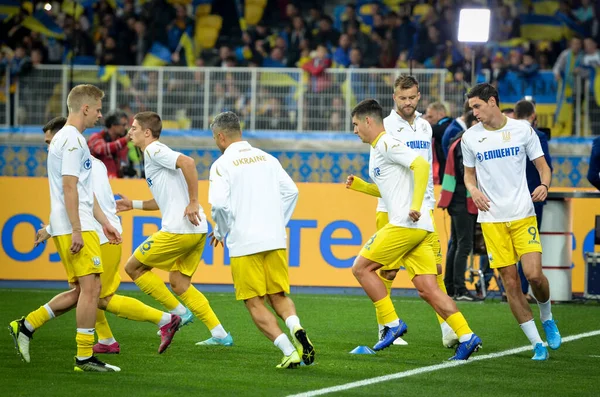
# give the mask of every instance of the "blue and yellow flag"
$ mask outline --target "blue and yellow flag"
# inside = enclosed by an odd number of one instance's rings
[[[14,15],[19,13],[20,9],[20,2],[16,0],[0,0],[0,22],[10,18]]]
[[[107,82],[111,79],[113,75],[117,74],[117,81],[126,89],[131,86],[131,81],[129,77],[125,71],[119,69],[118,66],[112,65],[105,66],[101,66],[98,70],[98,79],[102,82]]]
[[[187,66],[191,67],[195,66],[195,54],[194,45],[193,41],[187,31],[180,36],[179,46],[184,49],[185,59]]]
[[[560,2],[557,0],[530,0],[532,4],[534,13],[540,15],[552,16],[559,10]]]
[[[243,0],[235,0],[237,14],[238,14],[239,25],[241,30],[244,32],[247,30],[247,24],[245,18],[245,1]]]
[[[44,10],[37,10],[33,15],[27,16],[24,20],[21,25],[26,28],[30,29],[32,31],[37,32],[48,37],[60,39],[64,39],[65,36],[63,31]]]
[[[530,14],[525,14],[520,16],[521,27],[521,37],[528,40],[545,40],[560,41],[563,37],[563,25],[560,20],[553,16]]]
[[[167,47],[162,44],[158,42],[154,42],[150,50],[146,55],[142,63],[143,66],[149,67],[160,66],[164,66],[171,63],[171,51]]]

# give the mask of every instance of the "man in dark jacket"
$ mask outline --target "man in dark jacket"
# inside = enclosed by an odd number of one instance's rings
[[[551,156],[549,151],[548,140],[546,134],[540,131],[535,128],[536,120],[535,106],[531,101],[525,100],[521,100],[515,105],[514,112],[514,118],[529,124],[535,131],[539,139],[544,155],[546,161],[551,170],[553,169]],[[539,173],[532,161],[527,160],[526,175],[529,190],[531,194],[541,183]],[[543,210],[546,201],[541,202],[533,202],[536,215],[538,230],[541,230]],[[518,268],[521,279],[521,283],[523,294],[528,295],[529,285],[523,272],[520,262]]]
[[[433,175],[435,184],[442,184],[446,161],[446,157],[442,148],[442,139],[445,131],[452,121],[452,118],[448,117],[446,108],[444,104],[440,102],[432,102],[427,108],[424,118],[431,124],[433,133],[433,138],[432,142],[434,159]]]

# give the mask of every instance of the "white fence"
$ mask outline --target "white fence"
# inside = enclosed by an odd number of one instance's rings
[[[123,108],[134,113],[147,110],[159,112],[165,121],[165,128],[182,129],[208,129],[212,118],[221,111],[230,110],[236,112],[243,122],[245,129],[256,130],[325,131],[351,131],[350,111],[356,103],[366,98],[376,98],[385,109],[393,109],[393,82],[398,75],[410,71],[399,69],[331,69],[315,79],[299,68],[190,68],[170,67],[156,68],[134,67],[105,68],[77,66],[73,71],[68,65],[34,67],[28,75],[19,78],[12,94],[7,83],[3,89],[7,101],[0,101],[0,125],[29,125],[43,125],[49,118],[67,114],[66,100],[71,84],[90,83],[97,85],[105,91],[104,110]],[[461,112],[467,87],[446,82],[447,71],[443,69],[412,70],[413,75],[419,80],[422,97],[420,108],[424,110],[429,102],[438,101],[445,102],[452,116],[458,116]]]

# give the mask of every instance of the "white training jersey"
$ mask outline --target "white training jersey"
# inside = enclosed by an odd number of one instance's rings
[[[526,176],[526,169],[527,157],[531,160],[544,156],[539,139],[535,131],[528,125],[519,120],[506,118],[506,122],[504,126],[496,130],[487,130],[481,122],[469,129],[463,134],[461,143],[463,156],[463,164],[467,167],[475,167],[479,190],[490,200],[490,209],[486,212],[479,211],[478,222],[506,222],[519,220],[535,215],[534,207],[528,187]]]
[[[435,200],[433,178],[433,169],[432,134],[432,129],[430,123],[421,117],[421,113],[415,111],[415,118],[412,125],[404,119],[393,109],[389,115],[384,120],[385,131],[393,137],[405,142],[407,146],[415,151],[430,164],[430,169],[429,178],[424,201],[431,209],[435,209]],[[387,212],[385,205],[381,199],[378,200],[377,212]]]
[[[231,258],[277,249],[285,249],[287,245],[287,237],[286,226],[292,215],[298,198],[298,188],[276,158],[261,150],[253,147],[246,141],[231,143],[219,159],[214,162],[210,170],[209,202],[212,206],[211,215],[216,224],[214,231],[216,239],[222,240],[227,235],[227,244]]]
[[[162,230],[174,234],[200,234],[208,232],[208,226],[203,209],[199,204],[199,212],[201,221],[199,226],[194,226],[184,214],[186,208],[189,204],[189,196],[188,187],[182,171],[176,167],[177,160],[181,153],[174,151],[164,144],[158,141],[154,141],[146,147],[144,156],[146,181],[161,212],[162,218]]]
[[[96,231],[93,213],[92,159],[85,137],[72,125],[66,125],[57,132],[49,145],[47,163],[47,168],[51,202],[50,224],[53,236],[72,234],[72,226],[66,210],[63,185],[63,176],[74,176],[78,178],[77,187],[79,201],[78,205],[80,222],[82,231]]]
[[[384,131],[372,144],[369,163],[369,175],[378,187],[384,203],[388,211],[389,223],[398,226],[421,229],[433,232],[433,223],[430,215],[429,206],[424,200],[421,209],[421,217],[418,222],[413,222],[409,216],[414,188],[414,177],[410,166],[413,162],[419,156],[417,152],[409,148],[406,143],[393,137]]]
[[[116,203],[109,180],[106,167],[102,161],[92,156],[92,180],[93,190],[99,205],[113,227],[115,227],[122,234],[122,227],[120,219],[117,215]],[[95,221],[97,231],[101,245],[109,242],[108,238],[104,235],[102,227],[99,222]]]

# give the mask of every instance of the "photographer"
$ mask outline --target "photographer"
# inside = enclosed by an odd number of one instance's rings
[[[88,141],[88,145],[92,155],[102,161],[106,166],[109,178],[135,177],[137,174],[130,161],[128,155],[129,150],[128,143],[130,139],[127,133],[128,122],[128,118],[126,113],[120,110],[115,110],[108,113],[105,117],[105,128],[101,131],[92,135]]]

